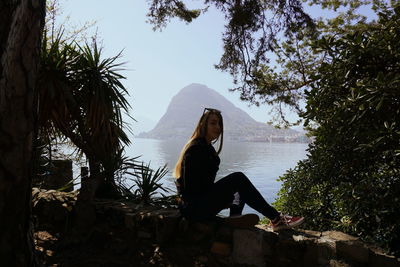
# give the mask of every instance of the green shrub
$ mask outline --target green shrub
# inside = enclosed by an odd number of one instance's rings
[[[302,115],[307,124],[312,123],[316,126],[311,132],[315,141],[308,147],[308,157],[280,178],[283,183],[276,205],[285,212],[306,216],[306,227],[318,230],[338,229],[384,246],[399,254],[400,248],[400,217],[397,212],[400,205],[400,39],[400,4],[396,5],[393,10],[387,10],[379,15],[379,20],[364,27],[360,27],[344,36],[338,37],[322,38],[314,44],[315,48],[325,50],[330,59],[315,72],[315,81],[311,86],[311,90],[306,92],[307,98],[306,112]]]

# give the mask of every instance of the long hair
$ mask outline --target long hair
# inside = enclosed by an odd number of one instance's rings
[[[208,122],[210,115],[214,114],[218,116],[221,130],[221,133],[219,137],[213,141],[213,145],[214,144],[219,140],[220,140],[219,145],[219,149],[218,147],[217,154],[221,152],[223,144],[223,119],[220,111],[215,110],[213,109],[209,109],[211,110],[206,110],[201,117],[191,137],[187,143],[186,143],[181,152],[177,162],[174,169],[173,176],[178,179],[181,175],[181,170],[183,158],[186,151],[195,139],[200,137],[205,138],[207,132]]]

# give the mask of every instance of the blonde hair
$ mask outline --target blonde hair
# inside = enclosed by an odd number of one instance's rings
[[[205,138],[207,131],[209,117],[213,114],[218,116],[221,130],[221,133],[219,137],[213,141],[213,145],[214,144],[219,140],[220,140],[219,147],[217,151],[217,155],[221,152],[223,143],[223,121],[222,117],[221,112],[218,111],[213,109],[207,109],[209,110],[204,110],[206,111],[201,117],[191,137],[187,143],[186,143],[181,152],[177,162],[174,169],[173,176],[176,178],[180,178],[181,174],[181,170],[183,158],[186,151],[195,139],[200,137]]]

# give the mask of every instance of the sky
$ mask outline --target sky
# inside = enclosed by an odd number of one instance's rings
[[[214,68],[214,64],[218,63],[223,52],[221,36],[224,29],[224,19],[220,13],[212,9],[189,24],[183,22],[177,19],[172,20],[161,32],[152,30],[152,24],[146,23],[148,7],[147,0],[120,0],[116,1],[94,0],[60,0],[62,13],[58,21],[65,24],[66,28],[77,27],[91,21],[96,21],[95,25],[89,32],[93,32],[97,29],[98,37],[102,42],[104,57],[114,56],[123,50],[120,62],[126,62],[125,66],[127,70],[122,73],[127,77],[123,84],[128,88],[130,95],[128,99],[132,107],[130,114],[139,122],[128,119],[134,134],[150,130],[166,111],[170,101],[181,89],[192,83],[201,83],[217,91],[256,120],[263,122],[270,120],[269,107],[264,105],[259,107],[251,106],[246,102],[240,101],[238,92],[231,92],[227,89],[234,87],[231,76]]]

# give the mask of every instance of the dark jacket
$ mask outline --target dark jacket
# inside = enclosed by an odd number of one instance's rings
[[[190,201],[200,197],[208,192],[212,186],[215,180],[216,174],[219,168],[220,159],[212,145],[207,143],[207,141],[203,138],[196,138],[185,152],[182,163],[181,172],[181,176],[178,180],[179,185],[180,183],[182,197],[184,201]]]

